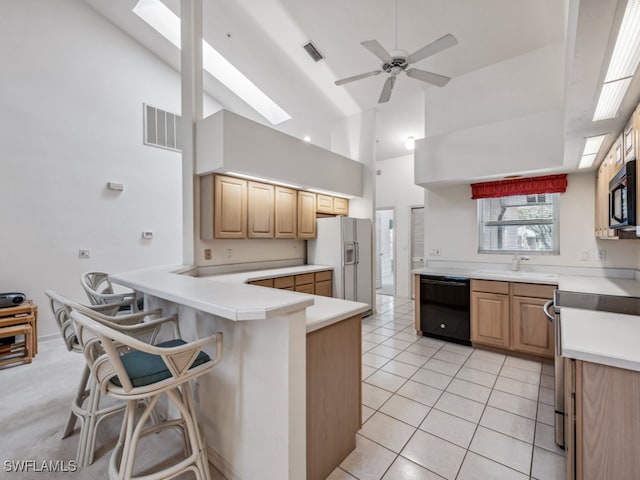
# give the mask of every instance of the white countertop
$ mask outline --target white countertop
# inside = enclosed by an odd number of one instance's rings
[[[301,266],[198,277],[173,272],[189,271],[189,267],[179,266],[164,266],[110,275],[113,282],[157,297],[236,321],[266,319],[306,308],[306,329],[308,333],[369,310],[368,304],[345,300],[245,284],[246,281],[326,270],[332,267],[313,265],[301,265]]]
[[[177,303],[181,304],[234,321],[266,319],[306,308],[314,304],[314,296],[282,290],[271,289],[240,283],[218,282],[209,278],[205,279],[182,274],[172,273],[185,268],[181,266],[166,266],[133,271],[110,275],[111,280],[115,283]]]
[[[315,272],[329,270],[333,270],[333,267],[320,265],[300,265],[298,266],[266,269],[224,274],[218,274],[202,276],[200,278],[208,279],[216,281],[235,283],[247,283],[251,281],[261,280],[271,278],[288,276]]]
[[[304,294],[314,299],[314,304],[306,308],[306,329],[308,333],[364,312],[370,308],[367,304],[322,296]],[[258,280],[302,274],[334,269],[330,266],[318,265],[300,265],[298,266],[257,270],[234,273],[204,276],[200,278],[210,281],[240,284]],[[269,292],[275,290],[268,287],[256,287],[262,288]]]
[[[638,346],[640,337],[640,316],[567,308],[561,308],[561,350],[562,356],[631,370],[640,371],[640,350]]]
[[[535,272],[523,270],[514,271],[505,269],[488,269],[484,270],[471,268],[467,269],[463,268],[424,268],[411,271],[415,274],[432,275],[443,275],[463,277],[474,279],[492,280],[501,281],[530,283],[558,285],[558,275],[553,273]]]
[[[561,290],[585,293],[594,293],[608,295],[635,297],[640,297],[640,282],[634,279],[613,278],[607,277],[579,276],[561,275],[559,279],[558,288]]]

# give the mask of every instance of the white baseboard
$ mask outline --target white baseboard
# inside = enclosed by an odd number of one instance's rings
[[[208,459],[209,463],[215,467],[223,476],[227,480],[240,480],[240,477],[234,472],[231,464],[216,451],[212,447],[207,446],[207,451]]]

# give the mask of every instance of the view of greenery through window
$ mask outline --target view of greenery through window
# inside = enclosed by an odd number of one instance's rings
[[[559,253],[559,194],[520,195],[504,197],[479,199],[479,253],[493,253],[497,252],[512,253],[526,252],[531,253]]]

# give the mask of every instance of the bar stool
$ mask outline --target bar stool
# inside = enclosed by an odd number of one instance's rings
[[[210,479],[205,443],[198,426],[195,405],[189,382],[211,370],[222,358],[222,333],[187,343],[179,338],[155,345],[150,345],[95,320],[94,315],[74,310],[71,314],[86,359],[100,389],[109,396],[126,401],[126,408],[119,439],[110,459],[109,474],[111,480],[128,480],[132,479],[157,480],[172,478],[187,471],[193,471],[198,479]],[[177,427],[182,431],[186,457],[161,470],[138,477],[133,474],[140,437],[162,430]],[[146,422],[163,393],[177,409],[180,416],[145,428]],[[214,359],[202,350],[205,345],[216,343],[216,355]],[[137,402],[143,399],[148,401],[140,417],[136,420]],[[120,354],[123,346],[129,353]]]
[[[178,333],[177,316],[161,317],[162,313],[160,309],[128,315],[114,316],[124,302],[114,304],[86,306],[69,299],[51,290],[46,291],[57,324],[67,349],[72,352],[84,353],[76,334],[70,315],[72,310],[93,314],[97,320],[146,339],[153,343],[162,324],[173,323],[173,334]],[[80,437],[77,449],[76,458],[77,466],[81,468],[93,463],[94,458],[96,438],[99,426],[102,421],[112,415],[124,410],[125,405],[121,402],[110,406],[101,406],[101,393],[98,385],[92,377],[90,381],[90,366],[86,363],[74,398],[71,403],[71,407],[62,438],[66,438],[73,433],[78,419],[80,420]]]
[[[81,275],[81,284],[91,304],[96,305],[113,304],[120,303],[120,311],[129,311],[133,313],[143,309],[143,299],[138,296],[136,292],[132,291],[120,293],[115,293],[108,273],[104,272],[86,272]]]

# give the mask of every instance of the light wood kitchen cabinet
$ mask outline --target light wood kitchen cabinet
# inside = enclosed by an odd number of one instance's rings
[[[359,315],[306,334],[306,366],[307,456],[307,480],[324,480],[354,450],[356,433],[362,427],[361,406],[362,397],[361,366],[361,316]]]
[[[304,293],[313,294],[315,293],[315,278],[314,273],[309,273],[307,274],[301,274],[295,275],[294,279],[295,285],[295,291]]]
[[[598,169],[596,179],[596,200],[595,233],[597,238],[604,239],[612,239],[617,238],[617,231],[609,228],[609,182],[622,165],[623,161],[618,165],[616,161],[616,155],[622,155],[621,138],[615,143],[605,157]]]
[[[640,104],[633,113],[623,131],[623,136],[624,158],[625,163],[637,159],[639,155],[639,149],[638,144],[640,133]]]
[[[472,343],[501,348],[551,359],[554,355],[554,334],[552,326],[543,311],[543,305],[553,297],[554,286],[546,285],[496,281],[471,280],[471,335]]]
[[[283,289],[293,289],[294,285],[294,278],[293,274],[288,276],[282,277],[277,277],[273,279],[273,286],[274,288]]]
[[[316,200],[317,204],[316,203],[318,213],[333,214],[334,212],[334,197],[327,195],[321,194],[317,194]]]
[[[310,294],[332,297],[332,270],[321,270],[323,271],[263,279],[248,282],[249,284],[287,290]]]
[[[341,197],[336,197],[324,194],[316,194],[316,211],[317,213],[333,215],[348,215],[349,204],[349,200]]]
[[[499,282],[479,280],[472,280],[471,285],[472,290],[471,297],[471,341],[475,343],[504,348],[509,348],[510,344],[509,287],[507,282]]]
[[[247,237],[247,180],[219,175],[215,175],[214,190],[214,232],[215,238],[224,239],[243,239]]]
[[[334,197],[334,214],[339,215],[348,215],[349,211],[349,200],[345,198],[338,197]]]
[[[326,271],[316,272],[314,276],[315,283],[314,292],[317,295],[332,297],[332,271],[328,270]]]
[[[565,359],[565,396],[566,408],[565,430],[567,463],[567,479],[572,480],[631,479],[640,478],[640,457],[637,452],[640,441],[640,372],[577,360]]]
[[[544,314],[543,306],[548,300],[548,298],[533,298],[514,296],[511,300],[511,312],[512,337],[513,349],[521,352],[525,352],[550,358],[554,357],[553,329],[551,324]]]
[[[316,194],[311,192],[301,191],[297,191],[297,239],[311,239],[316,238]]]
[[[274,228],[275,190],[273,185],[250,181],[247,185],[248,192],[247,211],[248,226],[248,238],[274,238]]]
[[[296,239],[297,212],[297,191],[286,187],[275,186],[275,238],[283,238]]]

